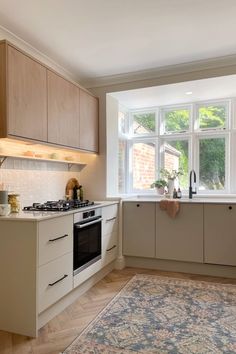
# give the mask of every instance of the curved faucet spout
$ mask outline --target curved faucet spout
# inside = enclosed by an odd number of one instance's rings
[[[197,194],[196,187],[195,185],[195,190],[194,192],[193,190],[192,177],[193,175],[193,183],[195,184],[196,182],[196,172],[193,170],[190,171],[189,184],[189,198],[192,199],[192,195],[195,194]]]

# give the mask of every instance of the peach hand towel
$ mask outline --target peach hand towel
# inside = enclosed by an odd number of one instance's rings
[[[167,213],[171,218],[175,218],[178,213],[180,208],[180,204],[179,202],[175,200],[170,200],[164,199],[160,201],[160,208],[161,210],[165,210]]]

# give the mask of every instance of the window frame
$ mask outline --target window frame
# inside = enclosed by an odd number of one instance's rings
[[[164,165],[164,155],[161,147],[165,141],[188,140],[188,174],[193,168],[196,172],[197,176],[197,183],[198,195],[205,195],[230,194],[232,188],[235,189],[236,187],[230,177],[230,172],[232,169],[232,155],[233,153],[231,143],[231,135],[234,134],[236,140],[236,120],[233,113],[236,105],[236,99],[229,98],[221,99],[206,100],[183,104],[154,107],[150,107],[139,109],[134,109],[130,110],[127,119],[127,133],[122,135],[122,140],[126,140],[127,151],[126,156],[126,173],[125,182],[127,194],[154,194],[156,190],[141,190],[133,188],[132,153],[132,145],[137,142],[144,143],[151,141],[155,143],[155,179],[160,177],[158,172]],[[216,137],[225,137],[225,188],[222,190],[209,190],[199,191],[199,166],[200,168],[199,142],[201,138],[218,138]],[[220,105],[218,104],[226,105],[226,115],[225,128],[219,128],[199,129],[198,116],[198,107],[209,105]],[[162,128],[163,122],[163,113],[167,111],[172,111],[178,109],[187,109],[190,111],[189,130],[179,132],[165,133]],[[136,113],[140,114],[151,113],[155,113],[155,131],[148,134],[142,134],[134,135],[132,131],[133,117]],[[186,188],[183,193],[187,194]]]

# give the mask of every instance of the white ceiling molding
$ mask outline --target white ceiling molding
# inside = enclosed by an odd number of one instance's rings
[[[64,77],[75,82],[78,86],[79,85],[78,78],[66,69],[64,68],[46,55],[38,50],[34,47],[13,33],[2,26],[0,24],[0,40],[6,40],[13,44],[14,45],[28,54],[32,56],[47,66],[51,68],[59,73]]]
[[[140,81],[155,79],[196,72],[215,69],[218,70],[222,68],[226,70],[225,75],[229,75],[236,74],[236,55],[229,55],[216,58],[196,61],[185,63],[173,65],[142,71],[140,71],[110,76],[100,77],[84,81],[82,81],[82,85],[87,88],[96,88],[135,82]],[[215,76],[213,72],[212,74],[213,78]]]

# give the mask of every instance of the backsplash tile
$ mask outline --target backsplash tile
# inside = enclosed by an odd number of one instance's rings
[[[9,191],[20,194],[21,206],[31,205],[34,202],[44,202],[48,200],[56,200],[65,198],[65,188],[68,180],[73,177],[79,180],[80,176],[79,172],[74,172],[68,171],[68,165],[64,164],[32,161],[28,161],[19,159],[7,159],[0,170],[0,183],[4,183],[7,187]]]

